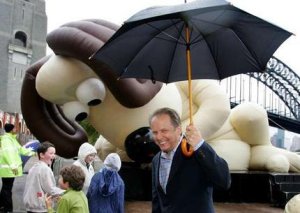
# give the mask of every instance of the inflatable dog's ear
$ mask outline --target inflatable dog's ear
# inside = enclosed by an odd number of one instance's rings
[[[97,51],[116,31],[119,27],[112,23],[102,20],[84,20],[66,24],[48,34],[46,39],[49,46],[55,54],[77,59],[91,67],[118,101],[123,105],[130,108],[143,106],[147,103],[158,93],[162,86],[162,83],[153,84],[151,80],[129,79],[118,80],[118,76],[108,67],[102,63],[88,58]],[[60,107],[45,100],[38,95],[35,87],[36,77],[39,70],[47,61],[50,57],[45,57],[37,62],[28,69],[23,82],[21,97],[21,105],[22,113],[28,127],[38,140],[43,141],[50,141],[56,146],[57,154],[67,158],[76,156],[80,145],[87,140],[85,131],[77,124],[70,121],[64,116]]]
[[[78,124],[67,119],[59,106],[49,102],[40,97],[36,89],[36,77],[41,67],[47,62],[50,57],[47,56],[29,67],[24,78],[21,94],[21,105],[22,113],[28,127],[36,138],[41,141],[50,141],[55,145],[58,155],[68,158],[76,156],[80,145],[87,140],[87,136],[83,128]],[[66,25],[55,30],[47,35],[47,41],[55,54],[79,58],[83,60],[85,58],[84,62],[88,62],[88,57],[102,46],[116,30],[119,27],[106,21],[99,21],[95,23],[88,21],[82,21],[80,22],[70,23],[70,26]],[[76,49],[65,48],[65,45],[75,47]],[[96,33],[90,34],[92,27]],[[60,50],[66,50],[64,52]]]
[[[39,96],[36,90],[35,85],[36,76],[40,68],[48,59],[48,57],[45,57],[31,66],[27,71],[23,82],[21,96],[21,107],[23,116],[26,122],[27,126],[31,131],[34,136],[41,142],[46,141],[50,141],[55,145],[58,155],[68,158],[76,156],[79,148],[83,141],[87,141],[87,137],[84,131],[80,125],[74,122],[68,121],[61,112],[60,107],[45,100]]]

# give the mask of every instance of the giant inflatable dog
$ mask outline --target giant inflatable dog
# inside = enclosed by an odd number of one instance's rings
[[[21,98],[22,113],[28,127],[40,141],[50,141],[54,143],[60,156],[68,158],[76,156],[80,145],[87,140],[86,133],[77,122],[87,118],[91,125],[102,135],[96,144],[102,157],[112,151],[120,151],[123,161],[138,161],[142,163],[149,163],[157,148],[151,140],[151,134],[148,127],[148,116],[159,107],[170,107],[179,112],[184,126],[188,124],[187,82],[172,83],[167,85],[159,82],[154,83],[150,80],[138,79],[119,79],[109,67],[102,63],[89,59],[115,32],[119,28],[115,24],[102,20],[84,20],[66,24],[48,34],[47,43],[56,55],[45,57],[30,67],[27,71],[23,84]],[[300,157],[293,153],[272,146],[270,142],[267,114],[264,109],[255,104],[249,103],[242,104],[231,110],[229,100],[217,82],[212,80],[195,80],[192,85],[193,105],[193,121],[200,129],[205,139],[228,163],[231,170],[246,170],[251,169],[284,172],[300,172]]]

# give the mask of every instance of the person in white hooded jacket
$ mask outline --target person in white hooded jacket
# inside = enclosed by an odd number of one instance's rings
[[[82,190],[86,195],[90,184],[92,178],[94,174],[94,169],[92,164],[95,159],[97,152],[94,146],[87,142],[84,142],[80,147],[78,153],[78,158],[73,164],[78,166],[81,167],[85,174],[85,181]]]

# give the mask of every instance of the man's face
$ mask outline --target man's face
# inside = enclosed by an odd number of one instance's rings
[[[152,131],[155,142],[160,148],[163,152],[169,152],[174,149],[177,145],[178,144],[181,133],[181,127],[174,127],[171,122],[170,117],[166,114],[161,114],[163,115],[158,115],[152,118],[150,125],[150,127]]]

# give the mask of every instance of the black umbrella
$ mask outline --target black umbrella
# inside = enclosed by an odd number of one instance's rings
[[[108,65],[122,78],[133,78],[150,79],[154,82],[158,81],[167,83],[177,81],[188,80],[190,121],[192,124],[192,108],[191,79],[222,79],[237,74],[253,72],[263,72],[269,59],[277,49],[291,34],[285,30],[240,9],[223,0],[202,0],[174,6],[153,7],[141,11],[129,18],[104,46],[91,57]]]

